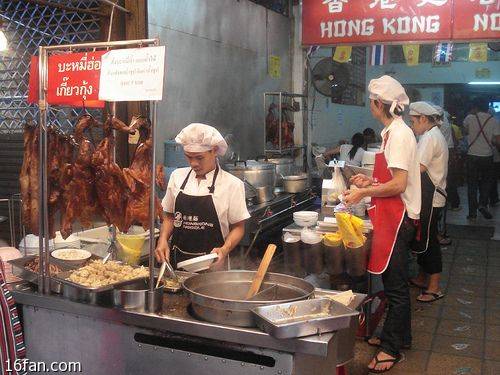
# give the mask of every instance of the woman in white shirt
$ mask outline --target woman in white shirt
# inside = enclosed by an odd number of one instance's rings
[[[357,166],[361,166],[362,161],[365,150],[363,149],[364,143],[364,138],[363,134],[359,133],[355,133],[352,137],[351,144],[344,144],[340,146],[330,150],[326,151],[323,155],[325,157],[332,157],[333,155],[340,154],[339,159],[341,161],[345,161],[347,165]]]
[[[414,134],[420,137],[417,147],[417,154],[420,165],[422,203],[420,215],[421,227],[420,239],[412,244],[412,250],[418,254],[417,261],[420,267],[418,278],[410,280],[413,285],[422,289],[422,293],[417,297],[417,301],[424,302],[433,302],[444,297],[439,287],[440,275],[442,271],[442,261],[440,245],[438,237],[438,221],[446,204],[446,183],[448,168],[448,159],[449,155],[447,141],[438,126],[439,111],[429,103],[420,101],[410,104],[410,116]]]
[[[384,126],[381,136],[383,141],[380,151],[375,156],[373,178],[363,175],[357,175],[350,179],[358,188],[344,192],[346,204],[355,204],[365,197],[371,197],[372,205],[368,211],[374,228],[368,269],[370,273],[382,275],[385,295],[388,301],[388,311],[380,338],[372,337],[368,344],[379,346],[380,350],[368,366],[370,372],[381,373],[389,370],[402,359],[400,350],[411,346],[411,319],[410,296],[408,282],[408,256],[410,244],[416,234],[416,225],[415,220],[419,219],[421,201],[419,168],[416,151],[416,141],[412,131],[401,118],[405,105],[409,105],[409,99],[402,85],[391,76],[383,76],[370,81],[368,88],[372,115]]]
[[[213,264],[212,269],[221,269],[226,261],[230,252],[238,245],[244,234],[244,221],[250,217],[246,205],[243,181],[218,167],[217,157],[225,154],[228,146],[221,134],[214,128],[208,125],[195,123],[188,126],[181,131],[176,138],[176,142],[183,145],[185,155],[191,167],[177,169],[171,175],[162,205],[166,215],[162,225],[155,254],[159,262],[169,261],[172,248],[174,263],[210,253],[216,253],[219,259]]]

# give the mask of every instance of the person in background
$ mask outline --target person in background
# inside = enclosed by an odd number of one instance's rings
[[[420,165],[421,181],[421,191],[422,203],[420,213],[420,219],[421,229],[420,238],[412,243],[412,250],[417,253],[417,261],[420,267],[420,272],[416,279],[409,280],[412,284],[423,290],[416,300],[422,302],[433,302],[444,297],[439,286],[440,275],[442,271],[442,261],[440,243],[438,239],[438,221],[446,204],[446,182],[448,166],[448,145],[444,136],[438,126],[442,115],[437,108],[426,102],[420,101],[410,104],[410,115],[412,127],[416,136],[420,136],[417,147],[417,154]]]
[[[478,209],[485,219],[492,219],[492,215],[488,210],[488,200],[491,193],[491,187],[493,183],[493,150],[496,145],[500,144],[500,125],[494,117],[488,113],[489,106],[486,98],[478,97],[473,100],[471,112],[463,121],[464,131],[468,138],[467,167],[467,179],[469,211],[468,219],[472,220],[476,219]],[[479,202],[478,199],[478,189],[479,191]]]
[[[326,158],[331,159],[335,155],[340,154],[339,159],[341,161],[345,161],[347,165],[360,166],[363,158],[364,151],[363,147],[364,143],[364,136],[360,133],[355,133],[351,139],[351,144],[343,144],[335,148],[326,151],[323,155]]]
[[[409,105],[409,99],[402,85],[392,77],[385,75],[379,78],[371,80],[368,87],[371,113],[384,127],[381,134],[383,142],[379,152],[375,155],[375,163],[372,177],[360,174],[353,176],[351,181],[358,189],[347,190],[344,194],[345,203],[349,205],[356,204],[366,197],[371,197],[372,207],[368,210],[373,226],[373,236],[368,268],[369,273],[381,274],[384,287],[384,292],[388,302],[388,310],[380,338],[372,337],[369,341],[370,345],[379,346],[380,350],[367,367],[370,372],[379,373],[388,371],[403,358],[400,350],[411,346],[411,312],[408,279],[408,257],[411,243],[416,235],[416,222],[419,218],[421,203],[420,175],[414,134],[401,118],[405,105]]]
[[[370,145],[371,144],[375,144],[377,143],[377,139],[376,134],[373,128],[368,127],[363,130],[364,142],[364,149],[367,150]]]

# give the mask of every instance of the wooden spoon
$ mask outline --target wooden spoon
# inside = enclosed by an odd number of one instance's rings
[[[266,273],[273,256],[277,246],[273,244],[269,244],[259,266],[259,267],[255,275],[250,288],[246,296],[246,300],[252,298],[259,290],[261,286],[264,277]]]

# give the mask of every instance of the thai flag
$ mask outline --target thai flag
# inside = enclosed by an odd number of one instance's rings
[[[373,66],[380,65],[384,65],[385,47],[384,45],[373,45],[371,49],[371,65]]]
[[[309,58],[320,48],[320,46],[314,45],[312,46],[310,46],[307,51],[306,57]]]
[[[452,57],[453,43],[438,43],[436,46],[434,53],[434,62],[437,63],[447,63],[451,62]]]

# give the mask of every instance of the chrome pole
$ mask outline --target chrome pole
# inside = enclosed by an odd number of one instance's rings
[[[38,220],[39,250],[39,283],[38,290],[42,293],[48,293],[50,283],[47,279],[48,268],[46,253],[48,253],[48,222],[46,226],[48,219],[48,212],[46,216],[47,202],[47,185],[45,179],[47,171],[46,161],[47,157],[46,136],[47,108],[46,93],[47,71],[47,50],[43,47],[39,47],[39,139],[39,156],[38,175],[39,187],[38,204],[39,216]]]
[[[151,178],[150,201],[149,217],[150,221],[150,227],[149,258],[149,266],[150,288],[150,292],[154,292],[154,259],[155,237],[155,205],[156,191],[155,170],[156,148],[156,143],[155,138],[156,134],[157,112],[157,101],[154,101],[152,111],[151,137],[152,141],[151,156],[152,161],[150,166],[151,170]]]

